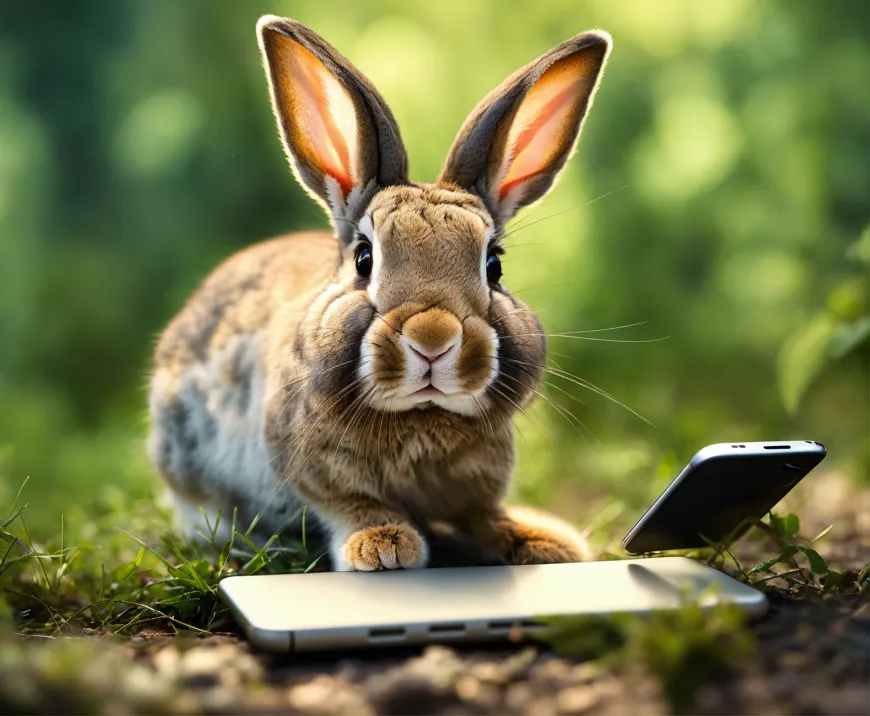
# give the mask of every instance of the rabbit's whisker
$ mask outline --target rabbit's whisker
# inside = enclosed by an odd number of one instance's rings
[[[512,317],[515,313],[539,314],[547,311],[547,309],[533,310],[526,306],[519,306],[506,311],[505,314],[496,320],[490,322],[490,327],[495,327]],[[506,337],[509,338],[511,334],[507,334]]]
[[[377,389],[372,385],[368,390],[358,396],[353,402],[348,410],[355,407],[355,409],[348,422],[344,431],[338,441],[336,441],[335,446],[330,464],[330,470],[328,479],[331,485],[338,453],[341,448],[348,431],[352,428],[361,412],[366,406],[366,399]],[[354,450],[350,450],[352,456]]]
[[[514,334],[503,336],[507,339],[525,337],[567,338],[599,342],[617,343],[640,344],[660,342],[670,339],[670,336],[659,337],[650,339],[610,339],[581,335],[577,335],[584,332],[570,333],[556,333],[535,332],[531,333]],[[494,338],[480,339],[491,341],[498,340],[498,337]]]
[[[370,406],[370,409],[367,413],[363,425],[363,430],[360,432],[364,446],[362,462],[368,465],[369,461],[369,451],[372,441],[372,433],[374,425],[378,416],[378,408],[383,402],[383,396],[377,396],[379,400],[378,406]]]
[[[343,397],[356,388],[356,386],[364,379],[358,378],[343,388],[335,397],[332,403],[327,409],[322,411],[313,424],[310,425],[303,435],[299,437],[299,441],[300,445],[290,458],[287,464],[291,464],[302,445],[307,441],[309,435],[326,416],[328,416],[332,408],[336,407]],[[284,454],[293,445],[291,443],[273,456],[269,462],[273,462]],[[290,436],[292,429],[284,436],[283,440]]]
[[[565,248],[565,246],[561,244],[554,244],[551,242],[530,242],[515,244],[503,244],[499,243],[506,249],[511,249],[511,250],[522,247],[537,246],[551,247],[555,246],[556,247]]]
[[[548,388],[558,391],[570,399],[575,401],[597,415],[601,415],[595,409],[573,394],[554,383],[546,380],[542,380],[542,384]]]
[[[484,425],[484,439],[487,440],[487,429],[490,435],[494,440],[495,436],[495,428],[487,411],[483,407],[481,403],[473,393],[468,393],[476,407],[477,415]]]
[[[381,441],[383,424],[387,411],[383,409],[386,403],[386,399],[382,394],[381,401],[378,412],[380,413],[378,420],[378,431],[377,444],[379,448],[383,448]]]
[[[547,396],[531,386],[515,377],[506,375],[504,377],[519,383],[529,390],[559,413],[579,435],[585,439],[585,435],[580,430],[577,426],[580,426],[594,438],[595,436],[587,426],[569,410],[559,405]],[[530,374],[526,373],[530,378],[534,378]]]
[[[372,440],[374,428],[377,421],[382,418],[383,412],[381,409],[385,401],[383,395],[378,396],[379,401],[376,406],[371,406],[367,414],[367,418],[364,424],[364,428],[360,433],[360,439],[364,441],[364,453],[362,459],[367,465],[369,462],[369,451],[374,441]]]
[[[401,335],[401,329],[394,326],[379,312],[376,309],[374,312],[374,316],[380,319],[390,328],[398,335]]]
[[[538,290],[542,290],[551,288],[572,286],[576,286],[576,282],[566,282],[562,283],[528,287],[516,290],[511,290],[511,295],[515,295],[529,291]]]
[[[514,406],[514,408],[540,430],[545,437],[552,443],[552,438],[550,434],[546,429],[515,401],[497,388],[495,388],[495,382],[488,387]],[[503,383],[502,387],[514,393],[519,398],[520,396],[518,391]],[[514,423],[518,430],[518,426]]]
[[[528,442],[519,426],[516,422],[511,414],[499,405],[498,409],[504,417],[505,416],[512,423],[515,429],[520,436],[526,446],[528,446]],[[516,406],[516,404],[507,397],[492,384],[488,387],[506,400]]]
[[[285,475],[281,481],[276,487],[276,492],[273,494],[277,494],[277,489],[281,486],[288,483],[306,464],[311,457],[318,449],[324,445],[328,436],[328,431],[324,431],[323,435],[316,445],[307,453],[295,470]],[[351,405],[342,410],[336,421],[340,422],[354,404],[352,401]],[[313,431],[309,431],[308,435],[301,441],[304,445],[309,440]],[[325,411],[320,417],[317,422],[319,422],[329,411]],[[292,458],[288,465],[292,465]],[[329,478],[331,481],[331,473]]]
[[[594,329],[589,329],[578,331],[564,331],[561,333],[568,333],[574,335],[605,332],[626,329],[646,325],[650,322],[648,321],[641,321],[617,326]]]
[[[280,390],[291,386],[331,372],[352,364],[356,363],[357,359],[352,359],[335,365],[331,367],[319,371],[306,373],[292,380],[287,381],[279,386],[278,390]]]
[[[587,206],[612,195],[627,188],[628,184],[619,187],[587,201],[538,219],[526,223],[522,223],[518,226],[512,227],[510,231],[502,235],[499,239],[499,242],[518,232],[529,227],[542,222]]]
[[[491,338],[482,338],[468,345],[472,347],[484,341],[494,342],[500,340],[509,340],[513,338],[537,336],[544,337],[563,337],[572,338],[584,336],[590,333],[598,333],[626,329],[646,325],[649,321],[642,321],[624,325],[576,331],[564,331],[557,333],[540,332],[520,334],[508,334]],[[652,339],[638,340],[611,340],[596,338],[585,338],[589,340],[593,340],[609,342],[640,343],[660,342],[669,338],[669,336]],[[511,309],[507,314],[494,321],[489,322],[492,327],[506,320],[510,314],[524,310],[532,313],[531,309],[522,306]],[[539,310],[534,313],[540,313],[544,310]],[[553,354],[552,350],[547,352]]]
[[[280,422],[285,412],[294,400],[295,397],[303,390],[310,379],[334,369],[342,366],[340,365],[333,368],[324,370],[320,373],[302,375],[297,380],[300,384],[299,388],[293,391],[286,401],[278,415],[276,422]],[[361,377],[352,383],[348,387],[352,386],[363,379]],[[367,362],[363,360],[360,364],[361,368]],[[346,365],[355,362],[353,360],[341,365]],[[292,385],[295,381],[290,381],[287,385]]]
[[[572,374],[566,371],[558,370],[549,366],[545,366],[518,361],[511,359],[504,359],[508,362],[540,369],[554,376],[575,384],[586,389],[596,393],[620,406],[655,429],[657,429],[655,425],[646,418],[620,401],[616,398],[599,387]]]
[[[637,344],[661,342],[669,339],[671,336],[666,336],[648,339],[611,339],[566,333],[551,333],[549,334],[530,334],[533,335],[542,335],[553,338],[566,338],[598,342],[619,343],[624,343]]]
[[[287,461],[287,466],[290,467],[301,449],[307,444],[319,424],[349,391],[353,390],[362,378],[352,382],[336,395],[332,404],[317,417],[313,424],[306,426],[305,430],[295,442],[296,447],[293,453]],[[267,509],[283,487],[305,464],[310,456],[322,443],[325,437],[313,448],[294,471],[278,480],[271,492],[270,496],[261,509],[261,513]],[[270,465],[292,447],[295,443],[290,443],[274,455],[269,460]],[[286,440],[290,433],[289,431],[282,440]]]

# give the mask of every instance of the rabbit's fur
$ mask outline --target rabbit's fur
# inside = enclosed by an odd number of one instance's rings
[[[299,233],[252,246],[229,259],[210,276],[165,331],[157,347],[150,399],[152,457],[172,491],[185,527],[193,534],[202,522],[199,507],[229,515],[237,508],[239,525],[259,517],[258,530],[266,535],[283,528],[303,504],[328,540],[334,568],[365,570],[423,567],[428,563],[428,538],[446,526],[504,562],[523,563],[574,561],[582,557],[580,537],[564,523],[528,510],[512,512],[502,506],[514,459],[511,415],[534,397],[546,357],[544,333],[534,313],[510,293],[492,272],[504,223],[520,208],[544,196],[573,149],[611,44],[605,32],[588,32],[563,43],[513,75],[483,101],[464,124],[435,185],[409,182],[404,148],[392,114],[371,84],[322,38],[292,20],[266,16],[257,27],[280,134],[297,179],[330,213],[335,233]]]

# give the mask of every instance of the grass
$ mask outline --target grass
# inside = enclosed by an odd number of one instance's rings
[[[168,520],[154,520],[155,502],[143,499],[123,515],[117,508],[105,510],[85,526],[76,525],[73,533],[82,538],[72,543],[63,517],[58,537],[44,544],[33,543],[26,524],[27,504],[20,504],[26,485],[25,480],[0,526],[0,620],[8,627],[31,634],[54,636],[69,633],[130,635],[145,629],[210,634],[217,624],[226,624],[226,611],[217,596],[217,584],[224,576],[269,573],[298,573],[314,569],[321,555],[306,539],[304,528],[300,541],[274,535],[262,546],[251,540],[256,521],[244,532],[237,529],[235,515],[228,518],[219,512],[213,525],[206,520],[209,530],[193,543],[183,541],[166,525]],[[216,539],[224,519],[231,519],[230,538],[223,543]],[[306,521],[304,509],[294,520]]]
[[[0,524],[0,671],[8,675],[29,669],[31,683],[46,691],[90,683],[87,668],[80,670],[76,664],[107,664],[101,673],[116,674],[106,682],[105,694],[112,694],[111,684],[130,681],[133,694],[137,677],[94,647],[92,641],[76,646],[59,639],[50,650],[9,638],[14,634],[47,637],[82,635],[125,639],[134,635],[171,635],[200,636],[235,630],[232,622],[217,596],[217,582],[230,574],[299,573],[315,568],[321,553],[317,544],[275,536],[259,546],[251,538],[255,525],[241,533],[233,516],[220,515],[195,544],[179,539],[153,498],[127,504],[122,495],[107,491],[92,514],[61,521],[56,538],[35,544],[27,528],[26,480]],[[629,672],[639,669],[657,680],[673,712],[688,710],[700,686],[753,657],[759,644],[740,611],[726,605],[708,611],[688,596],[684,608],[643,618],[621,615],[605,618],[556,618],[548,638],[557,652],[596,662],[603,669]],[[870,604],[870,565],[858,571],[831,568],[815,546],[830,528],[810,540],[800,537],[800,520],[796,515],[771,513],[766,521],[758,521],[739,544],[742,560],[732,544],[719,544],[690,554],[781,600],[811,601],[837,608]],[[172,696],[163,686],[141,694],[141,710],[164,710],[160,700]],[[216,537],[223,521],[229,519],[231,539],[220,543]],[[90,702],[82,703],[83,710],[92,710]],[[296,516],[304,524],[305,513]]]
[[[224,576],[266,573],[301,573],[315,568],[322,552],[306,540],[304,528],[300,541],[276,535],[260,546],[251,539],[257,521],[244,532],[236,528],[235,516],[219,515],[194,544],[181,540],[168,525],[168,515],[161,513],[153,500],[142,500],[130,506],[108,498],[85,525],[68,525],[62,517],[58,537],[43,544],[35,544],[27,531],[24,481],[0,526],[0,617],[8,626],[34,634],[53,635],[71,632],[129,635],[146,628],[207,634],[226,622],[226,614],[217,596],[217,584]],[[755,587],[787,595],[826,600],[870,593],[870,567],[858,571],[833,569],[814,547],[830,528],[808,541],[800,536],[800,521],[796,515],[771,513],[768,522],[758,521],[747,539],[756,543],[753,551],[767,556],[751,566],[743,565],[727,542],[692,554]],[[223,520],[231,520],[230,539],[221,543],[216,538]],[[292,519],[305,521],[304,511]]]

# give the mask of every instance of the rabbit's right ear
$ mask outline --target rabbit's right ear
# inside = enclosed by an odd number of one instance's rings
[[[318,35],[294,20],[272,16],[263,16],[258,23],[257,32],[269,82],[274,110],[282,139],[294,172],[301,184],[338,219],[352,219],[378,187],[407,183],[407,162],[405,150],[394,118],[383,99],[366,78],[345,58]],[[339,236],[344,233],[339,225]]]
[[[458,186],[480,195],[496,219],[505,222],[519,209],[539,199],[549,190],[574,148],[582,122],[590,106],[611,45],[610,35],[602,31],[589,31],[564,42],[517,72],[484,99],[464,123],[448,155],[439,183]]]

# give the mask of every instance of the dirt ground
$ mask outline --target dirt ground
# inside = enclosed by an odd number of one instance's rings
[[[535,716],[588,713],[644,715],[672,711],[659,683],[638,666],[608,671],[594,662],[559,657],[543,645],[512,645],[494,648],[432,646],[413,650],[276,657],[256,653],[239,636],[229,633],[201,639],[144,634],[123,642],[65,638],[68,660],[77,664],[56,666],[67,680],[45,676],[46,649],[37,643],[19,663],[0,663],[0,713],[44,713],[155,713],[159,712],[369,714],[489,714],[520,713]],[[774,593],[769,615],[752,627],[759,645],[754,656],[726,671],[722,671],[700,687],[688,712],[702,714],[870,714],[870,598],[858,594],[824,605],[810,599],[777,597]],[[836,567],[861,568],[870,560],[870,494],[829,491],[812,496],[802,513],[805,534],[816,534],[832,522],[836,525],[818,549]],[[741,553],[751,564],[753,554]]]

